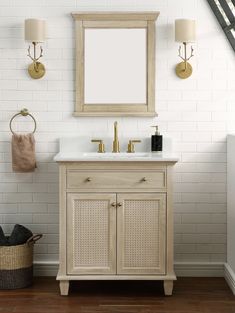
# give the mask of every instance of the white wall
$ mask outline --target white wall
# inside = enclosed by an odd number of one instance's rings
[[[235,136],[230,134],[227,138],[227,232],[228,230],[227,237],[227,262],[233,272],[235,273],[235,251],[234,247],[235,227],[234,228],[235,215],[234,207],[235,201],[234,185],[235,171]]]
[[[170,136],[176,141],[176,150],[181,160],[175,168],[175,195],[174,199],[175,219],[175,261],[194,262],[217,262],[226,260],[226,133],[235,129],[235,110],[234,101],[235,97],[234,54],[210,8],[205,0],[23,0],[0,0],[0,171],[0,222],[8,233],[12,229],[12,225],[17,222],[28,226],[35,232],[43,232],[45,237],[36,246],[36,260],[58,260],[58,168],[52,159],[58,148],[58,137],[71,134],[94,136],[112,136],[112,127],[114,118],[72,118],[74,99],[74,24],[70,15],[71,11],[86,10],[160,10],[161,14],[157,22],[157,66],[156,105],[159,117],[155,119],[143,118],[118,118],[121,134],[129,137],[150,136],[150,126],[157,123],[164,135]],[[38,130],[36,134],[38,169],[34,174],[12,174],[11,166],[9,120],[13,114],[23,107],[27,107],[38,121]],[[50,38],[44,46],[45,53],[44,60],[47,70],[45,78],[33,81],[27,74],[27,45],[23,40],[23,20],[30,17],[42,17],[47,19],[49,23]],[[196,18],[198,22],[198,41],[195,47],[195,57],[191,60],[195,71],[190,79],[180,80],[174,74],[174,66],[179,60],[177,53],[178,45],[174,43],[172,26],[174,19],[179,17]],[[30,124],[19,118],[14,127],[20,131],[29,129]]]

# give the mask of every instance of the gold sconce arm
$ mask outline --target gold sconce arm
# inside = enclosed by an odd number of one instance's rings
[[[34,47],[34,55],[32,58],[31,53],[31,48],[29,45],[28,51],[28,55],[26,55],[32,59],[32,61],[36,63],[42,56],[43,58],[43,49],[41,45],[40,48],[40,54],[38,58],[36,58],[36,47],[37,43],[35,42],[32,43]]]
[[[194,50],[192,46],[191,47],[191,54],[187,59],[187,50],[186,43],[182,43],[184,44],[184,54],[186,55],[182,56],[181,51],[182,46],[179,46],[178,53],[179,51],[178,56],[185,62],[189,61],[194,55]]]
[[[31,48],[29,45],[28,50],[28,55],[27,55],[33,62],[33,63],[29,65],[28,70],[30,76],[35,79],[38,79],[44,76],[46,71],[44,65],[38,61],[42,56],[43,58],[43,50],[41,46],[40,47],[40,53],[38,57],[36,57],[36,50],[37,42],[32,42],[33,46],[33,57],[31,54]]]
[[[191,53],[189,57],[187,57],[187,43],[185,42],[183,42],[184,50],[184,55],[182,55],[182,46],[179,46],[178,52],[178,56],[184,61],[180,63],[176,66],[176,72],[177,76],[183,79],[185,79],[191,76],[193,70],[191,64],[187,62],[194,56],[194,50],[192,46],[191,47]]]

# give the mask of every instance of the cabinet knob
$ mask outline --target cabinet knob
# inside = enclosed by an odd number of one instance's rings
[[[111,204],[112,207],[116,207],[116,203],[114,202],[112,203]]]
[[[120,207],[122,206],[122,203],[118,202],[120,203],[117,203],[117,206]]]
[[[92,181],[91,180],[91,178],[89,177],[85,180],[88,182]]]
[[[140,180],[143,182],[146,182],[147,181],[146,177],[144,177]]]

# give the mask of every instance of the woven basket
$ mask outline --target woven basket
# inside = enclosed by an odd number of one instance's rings
[[[13,246],[0,246],[0,289],[12,289],[23,288],[28,286],[32,284],[33,280],[33,251],[34,243],[42,237],[42,234],[31,236],[25,244]]]

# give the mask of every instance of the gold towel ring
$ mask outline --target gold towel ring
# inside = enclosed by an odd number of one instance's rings
[[[12,129],[12,122],[15,117],[19,115],[25,116],[29,116],[33,119],[34,123],[34,129],[32,133],[35,133],[37,126],[37,124],[35,118],[27,111],[29,110],[25,108],[23,109],[18,113],[14,115],[11,119],[9,124],[10,130],[14,135],[14,131]]]

